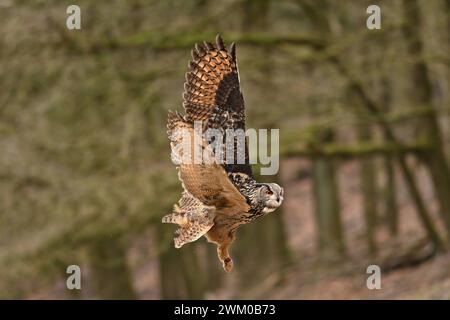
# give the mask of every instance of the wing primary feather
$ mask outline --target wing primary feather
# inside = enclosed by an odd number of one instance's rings
[[[237,63],[236,44],[232,43],[229,47],[225,47],[224,42],[219,33],[213,42],[204,41],[196,43],[192,52],[193,59],[188,63],[188,71],[185,75],[186,80],[184,85],[183,102],[183,106],[186,114],[184,118],[187,122],[192,124],[195,121],[203,121],[205,128],[241,129],[245,130],[245,107],[243,98],[239,84],[239,75]],[[225,165],[226,172],[242,172],[252,176],[250,164],[246,162],[244,165]],[[248,146],[245,145],[247,155]]]
[[[197,43],[195,44],[195,48],[199,56],[199,57],[203,57],[206,53],[205,49],[203,48],[201,44]]]
[[[217,34],[216,37],[216,43],[217,49],[222,50],[226,49],[225,48],[223,40],[219,34]]]
[[[199,58],[197,51],[194,49],[191,50],[191,55],[193,59],[194,60],[200,59]]]
[[[197,65],[194,61],[189,61],[188,66],[190,70],[196,70],[194,69],[198,66]]]
[[[234,62],[236,63],[236,45],[234,41],[232,44],[231,42],[230,48],[229,50],[231,55]]]
[[[205,41],[204,44],[205,48],[208,50],[215,50],[215,48],[213,44],[209,42]]]

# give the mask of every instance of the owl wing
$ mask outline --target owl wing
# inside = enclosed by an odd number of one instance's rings
[[[206,123],[206,127],[223,130],[224,141],[226,141],[226,129],[242,129],[245,133],[245,108],[243,96],[240,89],[239,76],[236,57],[235,45],[231,43],[230,50],[226,49],[222,40],[218,34],[215,45],[207,42],[203,44],[196,44],[192,52],[193,60],[189,62],[189,69],[186,75],[186,81],[184,85],[183,103],[186,113],[186,118],[188,122],[201,121]],[[252,170],[249,163],[248,146],[245,139],[242,147],[242,140],[234,138],[234,162],[225,164],[226,172],[242,172],[252,177]],[[245,158],[245,163],[237,165],[238,153],[242,153]]]
[[[213,206],[219,209],[221,214],[231,215],[240,212],[247,212],[250,208],[246,201],[245,197],[239,192],[230,180],[223,166],[218,163],[205,141],[196,133],[191,123],[177,113],[169,112],[168,123],[168,136],[171,141],[172,157],[173,162],[176,163],[179,171],[179,177],[183,187],[186,191],[206,206]],[[199,141],[199,147],[205,161],[198,163],[195,162],[195,145],[192,141]]]

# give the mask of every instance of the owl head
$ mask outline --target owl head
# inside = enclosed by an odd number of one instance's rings
[[[278,208],[281,204],[283,200],[284,191],[282,187],[275,183],[262,183],[259,187],[258,202],[263,203],[264,207],[262,211],[264,213],[268,213],[272,212]]]

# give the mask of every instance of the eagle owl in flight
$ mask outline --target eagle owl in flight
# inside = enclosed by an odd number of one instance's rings
[[[243,97],[240,89],[235,46],[234,42],[227,50],[219,34],[215,44],[206,42],[195,45],[186,78],[183,97],[184,115],[169,111],[167,128],[172,151],[172,158],[177,165],[180,180],[184,190],[178,203],[174,207],[173,213],[163,217],[162,222],[178,224],[180,228],[176,231],[174,241],[175,247],[179,248],[187,243],[195,241],[204,235],[208,241],[217,244],[218,256],[226,272],[232,271],[233,263],[228,250],[234,240],[237,228],[273,211],[280,206],[283,200],[283,189],[277,183],[257,183],[254,179],[249,161],[247,143],[244,138],[244,144],[245,160],[241,164],[212,162],[208,163],[176,162],[174,158],[180,159],[183,155],[180,146],[182,142],[179,132],[187,132],[190,136],[195,136],[194,123],[201,121],[203,130],[211,128],[223,131],[225,140],[228,129],[245,131],[245,110]],[[207,154],[206,143],[202,137],[201,146]],[[239,150],[238,141],[234,140],[235,148]]]

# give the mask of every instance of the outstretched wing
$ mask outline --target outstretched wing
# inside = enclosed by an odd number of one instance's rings
[[[207,42],[200,44],[196,44],[192,52],[192,56],[193,60],[189,62],[189,69],[186,75],[186,81],[184,86],[183,103],[186,113],[186,120],[191,123],[195,121],[203,121],[206,128],[223,129],[224,141],[226,141],[226,129],[241,130],[245,131],[245,109],[243,96],[240,90],[238,70],[234,43],[231,45],[229,50],[226,49],[222,40],[218,34],[215,45]],[[242,172],[252,177],[252,171],[249,162],[247,142],[235,138],[234,141],[235,146],[234,150],[235,154],[233,163],[227,163],[225,166],[227,172]],[[245,163],[237,164],[239,152],[244,153]],[[243,142],[246,146],[241,146]]]
[[[239,212],[247,212],[250,208],[246,201],[245,197],[239,192],[230,180],[224,168],[215,159],[213,154],[202,139],[197,136],[192,125],[177,113],[169,112],[168,123],[168,134],[171,141],[172,157],[173,161],[178,165],[179,177],[185,190],[204,204],[208,206],[214,206],[220,210],[220,213],[230,215]],[[207,162],[196,163],[194,148],[196,147],[194,141],[200,141],[200,147],[203,154],[203,159],[207,159]]]

